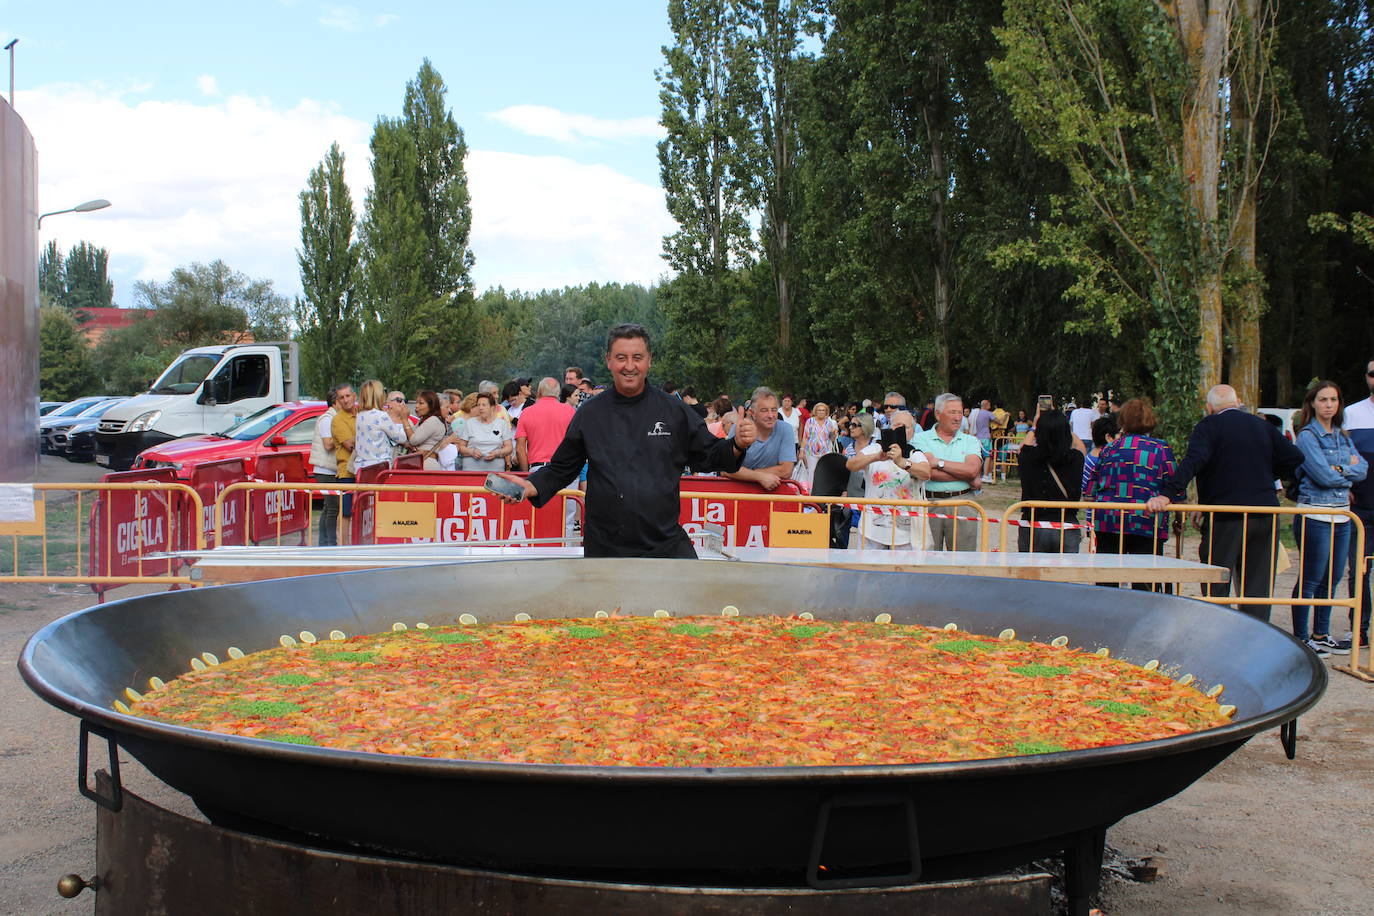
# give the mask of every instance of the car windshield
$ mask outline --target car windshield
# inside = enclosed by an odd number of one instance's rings
[[[45,419],[76,416],[82,413],[93,405],[99,403],[99,400],[83,400],[74,401],[54,410],[45,416]]]
[[[168,368],[154,384],[151,390],[153,394],[189,394],[194,392],[219,361],[220,356],[209,354],[194,354],[183,357]]]
[[[261,436],[282,420],[291,414],[291,408],[278,406],[265,408],[238,421],[217,435],[241,441],[253,440]]]
[[[110,409],[120,403],[123,399],[97,402],[90,405],[77,416],[84,418],[96,418],[100,417]]]

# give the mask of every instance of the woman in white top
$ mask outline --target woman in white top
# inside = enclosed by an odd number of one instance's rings
[[[879,441],[873,440],[874,422],[871,414],[861,414],[856,419],[859,428],[855,434],[856,454],[845,463],[849,471],[863,471],[865,483],[864,498],[914,500],[923,498],[923,482],[930,477],[930,464],[920,450],[912,450],[909,457],[903,455],[901,446],[894,443],[885,451]],[[860,526],[862,537],[851,541],[851,547],[862,549],[899,549],[925,546],[923,534],[913,539],[912,517],[890,514],[895,507],[864,507]],[[906,425],[912,422],[910,413],[903,411],[892,420],[894,425]],[[916,530],[923,532],[924,524]]]
[[[506,466],[505,460],[512,452],[512,435],[509,422],[496,415],[496,398],[486,391],[478,394],[473,407],[473,414],[467,418],[457,442],[462,461],[462,471],[503,471]]]
[[[794,437],[797,442],[801,442],[801,413],[794,405],[794,397],[790,394],[785,394],[782,398],[779,414],[779,418],[793,427],[794,432],[798,434]]]
[[[423,456],[425,470],[441,470],[442,466],[439,456],[440,445],[447,432],[443,420],[437,394],[431,390],[421,390],[415,395],[416,411],[420,421],[411,436],[410,443],[412,448]]]
[[[359,390],[359,411],[356,422],[355,448],[352,459],[355,475],[370,466],[389,463],[392,459],[395,446],[406,444],[409,440],[411,427],[404,397],[387,401],[385,390],[380,381],[374,379],[364,383]]]

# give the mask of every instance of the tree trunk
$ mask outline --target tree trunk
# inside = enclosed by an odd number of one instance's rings
[[[1219,179],[1222,156],[1219,81],[1227,55],[1230,30],[1230,4],[1225,0],[1178,0],[1165,6],[1175,25],[1193,83],[1183,111],[1182,165],[1190,190],[1190,202],[1203,237],[1196,276],[1199,311],[1199,364],[1198,379],[1200,396],[1221,381],[1223,364],[1223,266],[1216,233],[1219,204]]]
[[[943,143],[944,135],[939,119],[943,99],[932,98],[923,110],[923,118],[926,122],[930,153],[933,251],[933,282],[932,301],[937,330],[936,368],[938,386],[947,392],[951,386],[950,367],[950,327],[954,305],[951,293],[951,242],[947,217],[948,189],[948,175]]]

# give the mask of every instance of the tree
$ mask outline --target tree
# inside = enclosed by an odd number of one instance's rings
[[[58,247],[56,240],[51,240],[44,246],[39,259],[39,291],[53,305],[63,305],[66,293],[66,283],[65,260]]]
[[[90,393],[95,380],[91,368],[89,349],[75,319],[69,310],[58,306],[46,305],[40,310],[39,344],[40,398],[47,400],[67,401]]]
[[[157,335],[162,342],[183,348],[219,343],[241,342],[251,333],[255,339],[281,339],[288,332],[285,317],[288,313],[287,299],[274,292],[270,279],[254,280],[216,260],[207,265],[198,262],[174,269],[168,282],[142,281],[135,284],[135,298],[141,307],[156,310],[151,319],[156,323]]]
[[[407,84],[401,119],[378,119],[372,136],[373,184],[365,205],[366,213],[361,231],[365,330],[375,372],[393,387],[410,390],[421,385],[440,385],[478,342],[473,336],[444,334],[444,328],[462,327],[475,315],[470,277],[473,258],[469,245],[471,213],[464,166],[466,147],[462,133],[444,103],[446,90],[442,79],[426,59],[415,79]]]
[[[745,164],[741,175],[750,207],[761,209],[760,242],[771,276],[776,309],[777,340],[773,347],[772,374],[785,378],[797,365],[793,352],[793,300],[797,292],[798,274],[794,242],[798,145],[798,96],[809,60],[799,53],[805,32],[817,27],[809,5],[798,0],[734,0],[741,38],[733,47],[729,61],[730,79],[742,101],[741,134],[733,139]]]
[[[1152,325],[1145,347],[1156,382],[1166,431],[1179,438],[1195,413],[1200,393],[1224,378],[1225,294],[1229,279],[1237,288],[1256,281],[1244,250],[1264,154],[1257,113],[1267,96],[1266,15],[1258,5],[1227,0],[1179,0],[1149,4],[1096,0],[1007,0],[1005,27],[996,31],[1006,56],[991,65],[998,82],[1012,99],[1012,111],[1040,150],[1068,168],[1073,184],[1035,240],[1014,249],[1072,270],[1077,279],[1069,294],[1114,325],[1145,311]],[[1250,310],[1237,327],[1254,318],[1252,292],[1238,297]]]
[[[669,211],[679,228],[664,239],[664,257],[679,274],[663,304],[673,321],[666,342],[676,353],[683,371],[708,390],[718,390],[724,385],[733,348],[727,334],[730,310],[739,301],[732,269],[752,263],[753,243],[749,224],[750,178],[746,173],[747,163],[730,139],[746,133],[739,85],[731,78],[730,61],[738,52],[738,33],[728,0],[669,0],[668,13],[675,44],[663,49],[665,65],[657,73],[666,138],[658,144],[661,178]]]
[[[361,310],[355,298],[359,274],[359,246],[353,235],[355,218],[351,195],[344,177],[344,156],[335,142],[320,165],[310,172],[306,189],[300,193],[301,221],[301,248],[297,251],[304,296],[294,305],[299,334],[303,390],[321,395],[331,386],[354,378],[361,354]]]
[[[73,310],[89,308],[112,308],[113,286],[107,275],[108,263],[108,251],[83,241],[72,248],[65,261],[65,297],[62,304]]]

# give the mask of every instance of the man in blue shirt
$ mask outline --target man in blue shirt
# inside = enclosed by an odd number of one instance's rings
[[[797,445],[796,432],[790,424],[779,422],[779,399],[771,389],[761,385],[755,390],[751,399],[756,438],[745,453],[740,470],[722,475],[728,478],[755,482],[768,491],[776,489],[781,482],[790,477],[797,457]]]

